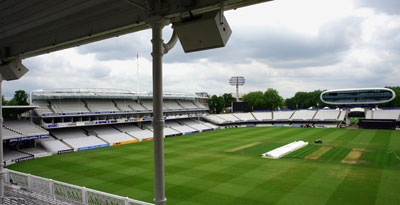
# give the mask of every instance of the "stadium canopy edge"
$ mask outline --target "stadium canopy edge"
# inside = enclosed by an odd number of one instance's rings
[[[190,15],[200,15],[207,12],[220,9],[229,10],[269,1],[271,0],[192,0],[188,1],[176,0],[152,0],[142,1],[120,0],[98,0],[94,1],[78,0],[74,1],[54,0],[42,0],[39,4],[34,1],[23,1],[16,3],[13,1],[0,1],[0,45],[0,63],[10,61],[19,58],[26,58],[81,45],[151,28],[144,22],[148,19],[154,16],[162,16],[171,22],[175,22]],[[39,11],[37,12],[17,12],[27,8],[32,11]]]

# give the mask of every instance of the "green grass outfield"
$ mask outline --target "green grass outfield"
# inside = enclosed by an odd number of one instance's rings
[[[324,204],[400,204],[400,162],[393,150],[400,157],[400,131],[382,130],[358,130],[274,127],[254,127],[227,129],[165,139],[165,168],[167,204]],[[66,154],[27,161],[12,165],[7,168],[115,194],[149,202],[153,201],[153,141],[145,142]],[[309,145],[280,159],[264,159],[260,157],[262,153],[296,140],[310,141]],[[341,163],[354,147],[366,149],[355,164]],[[322,146],[333,147],[317,159],[305,159],[305,157],[318,150]],[[253,145],[231,152],[225,151],[254,143]],[[312,143],[316,139],[323,139],[323,145]]]

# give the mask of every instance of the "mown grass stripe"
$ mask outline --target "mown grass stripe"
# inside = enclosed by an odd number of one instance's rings
[[[322,146],[324,147],[320,147],[318,148],[320,149],[316,150],[310,154],[303,158],[307,159],[311,159],[314,160],[318,159],[322,156],[327,152],[333,148],[329,146]]]
[[[399,131],[324,129],[276,127],[257,127],[226,129],[165,139],[165,158],[166,194],[169,204],[247,204],[326,204],[373,203],[384,204],[390,202],[397,203],[400,198],[396,191],[400,186],[400,161],[387,151],[394,150],[400,152]],[[150,202],[154,199],[153,160],[153,141],[85,151],[22,162],[8,167],[33,174],[116,194]],[[278,160],[266,160],[259,157],[263,153],[296,140],[307,140],[311,144]],[[369,150],[359,158],[367,162],[353,165],[342,164],[341,160],[354,148],[365,148]],[[322,146],[329,146],[333,148],[316,160],[302,159],[318,149],[321,145],[313,144],[314,139],[322,139]],[[234,147],[238,147],[260,141],[260,144],[230,153],[223,152]]]

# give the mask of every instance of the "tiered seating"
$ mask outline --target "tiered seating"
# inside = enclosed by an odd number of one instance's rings
[[[225,120],[225,121],[234,122],[240,121],[239,119],[232,114],[219,114],[218,117],[219,117]]]
[[[9,130],[14,130],[26,136],[47,135],[50,134],[45,130],[36,125],[31,123],[30,121],[24,120],[16,120],[14,121],[4,121],[4,125],[5,127],[11,129]],[[7,133],[10,134],[12,133]]]
[[[163,130],[165,138],[166,137],[182,135],[184,133],[178,132],[178,131],[165,126],[164,125],[164,130]],[[154,132],[152,125],[150,122],[144,122],[146,123],[142,123],[142,126],[146,129],[150,130],[150,131]]]
[[[166,126],[178,131],[184,134],[189,134],[197,132],[199,132],[199,131],[195,129],[185,125],[182,125],[174,121],[167,121],[165,124]]]
[[[9,139],[23,137],[23,135],[19,133],[13,131],[5,128],[4,127],[0,128],[2,129],[2,133],[4,141],[5,139]]]
[[[280,121],[285,121],[289,120],[292,115],[294,111],[274,111],[273,114],[273,120]]]
[[[50,152],[56,154],[60,151],[66,150],[70,150],[71,148],[62,142],[58,140],[51,137],[49,138],[39,140],[39,143]]]
[[[121,100],[114,100],[116,103],[118,107],[121,111],[132,111],[132,108],[129,106],[131,102],[135,102],[132,100],[123,100],[119,99]]]
[[[117,130],[112,127],[108,126],[94,126],[90,127],[87,127],[86,130],[87,130],[96,134],[97,134],[97,136],[110,144],[112,144],[124,142],[132,142],[137,139],[135,139],[127,134],[125,133],[123,133]]]
[[[129,101],[127,101],[129,107],[136,111],[147,111],[147,109],[140,104],[135,101],[131,100]]]
[[[145,129],[147,130],[141,130],[130,132],[128,133],[141,141],[145,141],[152,140],[153,138],[153,132],[149,130]]]
[[[113,100],[102,100],[98,99],[94,100],[92,99],[88,99],[90,100],[84,100],[86,101],[89,108],[92,112],[111,112],[120,111],[115,105],[112,101]]]
[[[141,103],[143,107],[147,110],[153,110],[153,102],[150,100],[142,100]]]
[[[185,109],[195,109],[200,108],[194,104],[194,101],[182,100],[177,101],[179,102],[180,106],[181,106]]]
[[[31,102],[35,105],[39,106],[39,107],[35,109],[36,113],[39,115],[54,113],[50,110],[48,102],[39,100],[36,101]]]
[[[141,141],[153,140],[153,132],[147,129],[144,130],[138,127],[131,124],[119,124],[114,126],[116,127],[116,128],[122,131],[127,133],[137,139]]]
[[[204,109],[207,107],[198,101],[193,101],[193,102],[196,106],[198,108]]]
[[[321,109],[323,110],[318,110],[314,118],[314,120],[318,120],[325,121],[323,120],[336,121],[338,119],[340,112],[340,110],[330,109]]]
[[[233,115],[240,120],[245,121],[255,121],[255,120],[254,116],[250,113],[234,113]]]
[[[34,147],[30,147],[32,148],[28,148],[20,149],[20,151],[26,153],[30,155],[32,155],[36,158],[48,156],[50,156],[53,154],[51,153],[46,151],[41,149],[42,148]]]
[[[163,103],[164,109],[169,109],[178,110],[182,110],[183,108],[176,103],[178,102],[171,100],[165,100]]]
[[[83,150],[97,148],[109,146],[105,142],[94,136],[89,136],[85,135],[81,129],[77,128],[70,128],[68,129],[56,129],[51,131],[52,134],[66,143],[75,149],[79,150],[77,151]]]
[[[218,115],[214,114],[206,116],[204,118],[209,121],[216,124],[223,124],[227,122],[227,120],[223,119]]]
[[[25,153],[19,152],[15,150],[8,149],[7,147],[4,147],[4,152],[3,160],[6,161],[6,164],[14,163],[16,159],[18,159],[33,156]]]
[[[194,119],[191,120],[195,122],[196,122],[196,123],[204,125],[212,129],[218,129],[219,127],[211,123],[207,122]]]
[[[253,115],[257,120],[262,121],[272,121],[272,112],[252,112]]]
[[[200,131],[206,131],[211,130],[213,129],[209,127],[205,125],[204,125],[198,121],[194,121],[190,119],[185,120],[179,121],[186,125]]]
[[[299,120],[303,121],[308,120],[312,120],[316,112],[316,110],[299,110],[295,111],[291,118],[291,120]]]
[[[84,103],[81,99],[64,99],[62,100],[52,100],[50,101],[53,108],[57,113],[82,113],[89,112]]]
[[[391,119],[399,121],[400,117],[400,109],[390,109],[386,110],[377,110],[373,111],[373,119]]]

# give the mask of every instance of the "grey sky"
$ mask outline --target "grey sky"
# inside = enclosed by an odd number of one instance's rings
[[[241,88],[241,92],[264,91],[269,88],[275,88],[285,98],[291,97],[298,91],[311,91],[317,89],[328,89],[362,87],[378,87],[400,85],[400,1],[396,0],[304,0],[300,2],[291,0],[277,0],[262,4],[227,12],[225,14],[233,33],[226,47],[207,51],[185,54],[179,43],[164,58],[164,90],[193,93],[203,91],[213,94],[231,93],[236,90],[227,83],[231,76],[242,75],[246,78],[246,84]],[[137,66],[136,55],[139,54],[140,91],[151,91],[151,32],[148,30],[24,60],[24,64],[31,70],[20,81],[4,82],[4,95],[10,97],[16,89],[23,89],[29,91],[41,88],[120,88],[137,91]],[[168,41],[172,31],[168,26],[164,31],[164,41]]]

